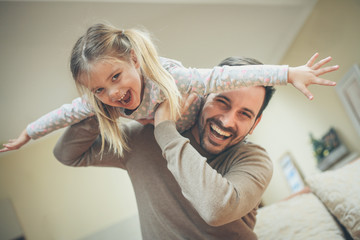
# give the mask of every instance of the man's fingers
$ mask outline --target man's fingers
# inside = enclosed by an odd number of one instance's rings
[[[141,124],[143,125],[152,124],[153,125],[154,124],[154,120],[152,119],[137,119],[139,120],[135,120],[137,121]]]
[[[185,96],[185,98],[183,98],[184,101],[182,109],[182,114],[187,111],[192,104],[198,97],[199,96],[195,93],[191,93],[190,95]]]

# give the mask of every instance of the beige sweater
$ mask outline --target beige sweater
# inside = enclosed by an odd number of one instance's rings
[[[94,118],[89,118],[69,128],[58,142],[54,150],[55,157],[64,164],[72,166],[103,166],[124,168],[131,179],[136,196],[143,239],[155,240],[198,239],[228,239],[256,239],[254,232],[256,210],[263,194],[272,176],[272,164],[264,149],[254,144],[247,142],[242,142],[215,156],[207,154],[196,142],[189,130],[182,135],[178,134],[174,122],[166,121],[160,124],[155,128],[151,125],[143,126],[136,122],[126,124],[124,130],[128,136],[128,141],[132,151],[126,152],[123,158],[119,158],[109,152],[104,154],[102,160],[98,154],[101,146],[97,122]]]

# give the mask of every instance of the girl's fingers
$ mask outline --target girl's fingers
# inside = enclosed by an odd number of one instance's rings
[[[1,149],[0,148],[0,152],[4,152],[9,151],[9,149],[5,147]]]
[[[311,92],[306,88],[305,88],[301,90],[304,95],[310,100],[314,99],[313,98],[313,96]]]
[[[316,59],[319,55],[319,53],[315,53],[308,61],[306,64],[306,66],[311,67],[314,63]]]
[[[326,86],[335,86],[336,84],[336,82],[321,78],[317,78],[313,80],[311,84],[314,84]]]
[[[314,99],[313,98],[313,96],[311,92],[305,87],[304,87],[300,89],[299,90],[310,100]]]
[[[335,71],[339,69],[339,66],[337,65],[333,66],[331,66],[318,69],[317,69],[315,73],[317,77],[318,76],[323,75],[323,74]]]
[[[313,95],[312,94],[308,89],[306,85],[298,84],[294,84],[294,87],[298,89],[301,92],[310,100],[314,99],[313,98]]]
[[[312,66],[312,69],[316,70],[323,66],[325,64],[331,61],[332,59],[332,57],[330,56],[328,57],[323,59],[319,61],[319,62]]]

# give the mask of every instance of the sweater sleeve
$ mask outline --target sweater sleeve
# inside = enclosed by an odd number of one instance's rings
[[[230,159],[226,156],[227,159],[221,159],[223,164],[227,164],[227,161],[231,161],[231,165],[226,173],[220,174],[207,163],[207,159],[201,156],[190,144],[189,140],[183,137],[176,131],[175,124],[170,121],[164,121],[155,127],[155,136],[158,143],[162,150],[163,155],[168,162],[168,167],[174,176],[181,188],[184,197],[188,199],[200,215],[209,225],[216,226],[220,226],[241,218],[257,207],[266,188],[272,176],[272,164],[265,150],[256,145],[242,146],[242,150],[237,151]]]
[[[248,86],[265,85],[263,86],[283,85],[287,85],[288,65],[256,65],[234,66],[219,66],[209,69],[186,68],[179,62],[171,59],[161,58],[161,62],[163,66],[173,77],[181,93],[187,93],[196,91],[198,93],[202,95],[213,92],[219,92],[237,89],[241,87]]]
[[[37,139],[50,133],[58,129],[71,125],[94,115],[91,105],[87,102],[85,98],[80,98],[80,97],[73,100],[71,104],[65,104],[61,106],[61,107],[46,114],[35,121],[29,124],[26,129],[29,136],[33,139]]]
[[[98,120],[94,117],[90,117],[69,127],[59,139],[55,146],[53,151],[54,155],[59,161],[65,165],[76,167],[85,166],[92,166],[115,167],[124,168],[123,159],[116,155],[109,147],[107,141],[105,141],[104,150],[102,156],[100,153],[102,143],[101,142]]]

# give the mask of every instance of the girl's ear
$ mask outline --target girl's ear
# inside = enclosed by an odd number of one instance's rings
[[[130,52],[131,56],[131,60],[134,65],[136,68],[140,68],[140,64],[136,55],[133,49],[131,49],[131,54]]]

